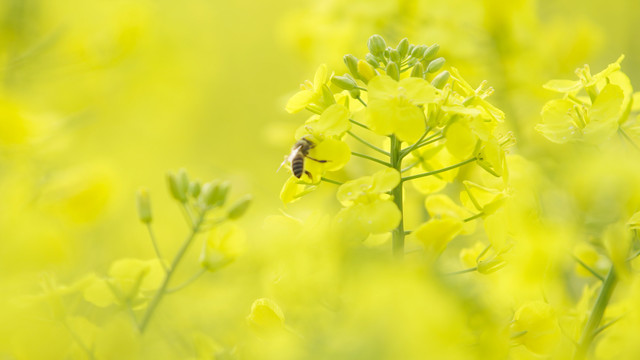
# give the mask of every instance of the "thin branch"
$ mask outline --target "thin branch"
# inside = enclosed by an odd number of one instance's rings
[[[359,98],[355,98],[364,106],[367,107],[367,104],[360,98],[362,97],[357,97]]]
[[[440,169],[420,174],[419,174],[401,178],[401,182],[403,182],[419,178],[433,175],[448,171],[465,165],[472,162],[476,161],[476,157],[472,157],[474,158],[471,158],[456,164]]]
[[[463,222],[468,222],[474,220],[483,216],[484,216],[484,212],[480,212],[480,213],[474,215],[470,217],[464,219]]]
[[[374,150],[389,157],[390,153],[384,150],[379,148],[365,140],[359,137],[349,130],[347,133],[354,138],[365,145]]]
[[[166,273],[168,270],[167,266],[161,253],[154,234],[152,228],[150,221],[149,223],[146,223],[149,235],[150,238],[153,245],[153,247],[157,257],[161,263],[164,270],[165,270]]]
[[[450,276],[462,274],[476,271],[477,269],[477,267],[474,267],[470,268],[454,272],[443,274],[446,276]]]
[[[195,281],[205,273],[206,273],[206,269],[202,268],[200,271],[195,274],[190,278],[183,283],[171,289],[167,289],[164,293],[168,294],[179,291],[189,285]]]
[[[349,119],[350,122],[354,124],[363,128],[371,131],[371,129],[367,126],[355,120],[351,119]]]
[[[334,184],[339,186],[343,184],[344,183],[334,180],[330,179],[323,177],[322,176],[321,181],[323,181],[329,183]]]
[[[370,156],[365,154],[355,152],[351,152],[352,155],[358,157],[364,158],[378,163],[385,166],[390,167],[390,165],[389,163],[384,161]]]
[[[572,256],[577,263],[579,264],[594,276],[600,280],[600,281],[604,281],[605,279],[599,274],[594,270],[578,258],[577,256],[573,255]]]

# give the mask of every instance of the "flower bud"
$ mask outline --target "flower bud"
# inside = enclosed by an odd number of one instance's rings
[[[383,54],[386,48],[386,44],[384,40],[381,36],[376,34],[377,35],[372,35],[368,40],[367,45],[369,50],[371,54],[378,56]]]
[[[378,68],[380,65],[379,61],[377,59],[374,55],[370,54],[368,54],[365,56],[365,60],[371,65],[375,68]]]
[[[182,203],[186,202],[186,189],[181,186],[179,178],[175,174],[171,173],[167,173],[167,180],[171,195],[175,199]]]
[[[146,188],[140,188],[136,193],[136,200],[138,215],[141,222],[148,224],[152,221],[152,216],[150,204],[150,199],[148,191]]]
[[[399,69],[397,63],[393,62],[389,62],[389,63],[386,68],[386,74],[393,79],[397,81],[399,81],[400,76]]]
[[[357,87],[357,83],[354,80],[347,76],[333,76],[331,80],[333,84],[334,84],[340,88],[346,90],[351,90]]]
[[[256,332],[260,335],[268,335],[284,329],[285,321],[284,314],[278,305],[270,299],[264,298],[255,300],[252,305],[250,314],[246,318],[248,325]]]
[[[399,54],[401,59],[405,57],[408,53],[409,49],[409,42],[407,38],[403,38],[399,43],[396,49]]]
[[[350,96],[355,99],[357,99],[359,98],[361,94],[360,89],[356,88],[353,89],[349,91]]]
[[[208,208],[210,207],[219,206],[223,205],[226,200],[230,185],[229,182],[225,182],[221,183],[217,181],[213,181],[203,184],[202,190],[200,194],[199,201],[203,204]]]
[[[370,64],[363,60],[359,60],[357,66],[358,72],[365,83],[368,83],[369,80],[377,75],[376,71],[375,70]]]
[[[400,54],[397,50],[393,49],[391,49],[389,53],[390,54],[389,56],[392,62],[400,63],[402,59],[401,55]]]
[[[232,220],[240,218],[246,211],[251,203],[252,199],[251,195],[247,194],[241,198],[236,201],[229,209],[227,217]]]
[[[427,49],[428,48],[424,45],[420,45],[415,47],[414,47],[411,53],[411,57],[419,59],[422,59]]]
[[[425,60],[429,60],[435,56],[439,50],[440,46],[437,44],[433,44],[433,45],[425,49],[425,51],[423,55],[423,59]]]
[[[197,198],[200,193],[201,189],[201,186],[199,182],[197,181],[191,181],[189,185],[189,193],[192,197]]]
[[[353,76],[358,77],[359,76],[358,71],[358,60],[354,55],[348,54],[343,57],[343,60],[348,69],[351,73]]]
[[[439,89],[443,89],[450,77],[450,73],[447,71],[443,71],[434,78],[431,83],[435,88]]]
[[[417,63],[413,68],[411,73],[411,77],[424,78],[424,68],[422,64],[423,63]]]
[[[432,60],[427,67],[426,72],[429,73],[433,73],[439,70],[443,67],[445,63],[445,59],[443,57],[439,57],[439,58]]]

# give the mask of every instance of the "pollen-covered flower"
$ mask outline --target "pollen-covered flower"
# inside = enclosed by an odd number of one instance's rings
[[[421,78],[411,77],[397,81],[386,75],[379,75],[370,80],[368,84],[369,103],[366,112],[366,121],[373,131],[381,135],[389,135],[394,134],[403,141],[410,142],[416,142],[426,129],[426,118],[423,106],[435,100],[437,90],[428,82]]]
[[[388,192],[395,188],[400,182],[400,174],[394,169],[389,168],[378,172],[371,176],[367,176],[344,183],[338,190],[337,196],[344,208],[338,213],[336,221],[341,224],[356,228],[366,234],[372,233],[376,234],[390,231],[397,226],[401,218],[401,213]]]

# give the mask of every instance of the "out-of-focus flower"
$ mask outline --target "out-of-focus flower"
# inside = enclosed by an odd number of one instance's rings
[[[542,108],[542,123],[536,125],[536,130],[552,142],[563,143],[574,141],[583,141],[593,144],[600,144],[611,137],[628,115],[628,107],[631,102],[632,91],[630,83],[624,74],[619,73],[620,63],[624,57],[622,55],[618,60],[599,73],[592,76],[588,66],[576,70],[579,80],[575,81],[567,80],[552,80],[543,86],[547,89],[565,94],[563,98],[550,101]],[[588,96],[579,96],[579,91],[585,91]]]
[[[247,323],[251,329],[261,336],[277,334],[285,329],[285,319],[284,314],[280,307],[272,300],[267,298],[262,298],[254,301],[251,307],[250,313],[246,318]]]
[[[231,263],[240,255],[244,252],[246,244],[246,235],[242,228],[235,224],[227,222],[220,225],[211,230],[210,234],[207,240],[204,244],[200,257],[200,262],[203,267],[209,271],[215,271]]]
[[[336,221],[340,224],[356,228],[366,234],[372,233],[376,234],[390,231],[397,226],[401,218],[401,213],[388,192],[395,188],[400,182],[400,174],[394,169],[389,168],[378,172],[371,176],[367,176],[344,183],[338,190],[337,196],[344,208],[337,214]]]
[[[103,279],[98,277],[94,277],[84,290],[84,298],[95,305],[100,307],[104,307],[114,304],[118,304],[123,305],[127,303],[134,307],[140,307],[145,305],[149,298],[144,293],[158,289],[164,277],[164,269],[159,260],[120,259],[114,262],[109,269],[107,278]]]
[[[523,305],[516,311],[510,328],[514,342],[524,345],[528,349],[533,352],[540,355],[547,355],[553,352],[557,346],[561,334],[553,308],[547,303],[540,301],[533,301]]]

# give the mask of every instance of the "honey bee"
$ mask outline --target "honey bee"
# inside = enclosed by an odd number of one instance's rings
[[[291,164],[291,169],[294,176],[298,178],[301,178],[303,174],[307,174],[311,180],[312,176],[309,171],[305,170],[304,165],[305,159],[309,159],[321,163],[327,162],[327,160],[321,160],[313,158],[308,155],[310,150],[316,145],[312,141],[304,137],[295,143],[289,155],[281,165],[281,167],[288,162]]]

